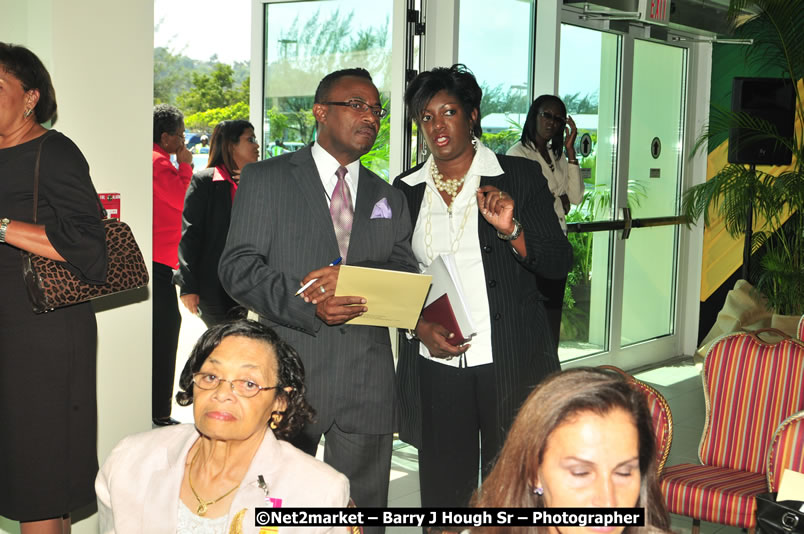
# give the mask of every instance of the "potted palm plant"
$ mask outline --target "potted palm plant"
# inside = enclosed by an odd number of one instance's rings
[[[771,139],[792,151],[793,159],[790,166],[777,173],[740,164],[729,163],[704,183],[694,186],[684,193],[682,210],[691,222],[703,217],[706,225],[710,225],[710,214],[723,219],[725,229],[732,237],[745,239],[744,270],[746,274],[751,251],[755,252],[764,246],[765,252],[753,270],[750,282],[767,298],[768,306],[779,314],[801,316],[804,312],[804,168],[804,139],[800,127],[790,136],[781,135],[774,125],[749,114],[714,108],[708,125],[695,146],[695,151],[705,148],[712,139],[720,137],[731,128],[739,128],[748,133],[745,143]],[[795,90],[795,112],[798,125],[804,124],[804,108],[799,81],[804,75],[804,9],[800,2],[788,0],[731,0],[729,11],[734,37],[753,39],[753,44],[746,52],[746,61],[761,61],[767,70],[790,80]]]

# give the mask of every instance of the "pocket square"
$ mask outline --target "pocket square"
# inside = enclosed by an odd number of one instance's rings
[[[389,204],[386,197],[382,197],[374,206],[371,215],[370,219],[388,219],[392,218],[392,212]]]

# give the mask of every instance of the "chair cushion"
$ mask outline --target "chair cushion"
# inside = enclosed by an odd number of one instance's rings
[[[733,470],[728,468],[683,464],[664,468],[661,481],[661,487],[667,503],[669,512],[715,523],[750,528],[755,526],[755,504],[754,495],[768,491],[765,474]]]

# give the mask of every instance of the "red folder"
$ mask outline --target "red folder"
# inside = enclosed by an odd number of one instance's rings
[[[424,319],[428,321],[438,323],[455,335],[451,338],[446,340],[454,346],[462,345],[470,340],[464,337],[461,331],[450,301],[448,295],[445,293],[423,309],[421,314]]]

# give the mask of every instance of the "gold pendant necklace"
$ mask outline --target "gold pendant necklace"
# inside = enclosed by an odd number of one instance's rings
[[[196,510],[197,515],[202,516],[207,512],[208,506],[215,504],[239,488],[240,484],[237,485],[218,498],[213,500],[205,501],[200,498],[193,486],[191,475],[191,472],[198,455],[200,452],[200,444],[191,462],[189,471],[188,472],[188,481],[191,490],[198,503],[198,506]]]

